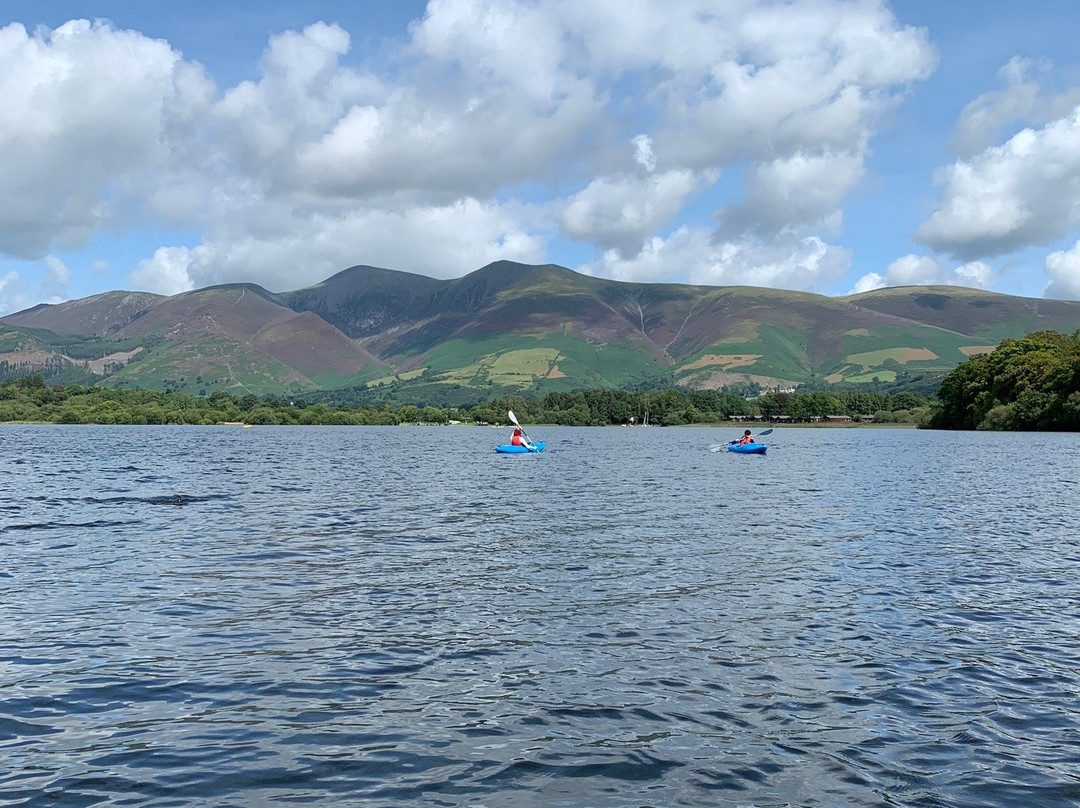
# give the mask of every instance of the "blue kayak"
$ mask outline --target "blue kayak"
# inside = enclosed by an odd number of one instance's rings
[[[743,454],[765,454],[768,448],[768,444],[749,443],[741,445],[735,444],[728,445],[728,451]]]
[[[546,442],[535,442],[531,449],[524,446],[509,444],[499,445],[495,447],[495,451],[499,453],[515,454],[530,453],[538,453],[543,451],[546,446]]]

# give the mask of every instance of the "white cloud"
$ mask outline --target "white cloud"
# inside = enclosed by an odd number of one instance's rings
[[[500,258],[534,264],[544,262],[546,241],[521,228],[520,220],[533,214],[472,200],[463,200],[444,207],[404,208],[396,211],[373,209],[332,216],[321,215],[290,220],[288,212],[276,208],[273,226],[256,235],[245,227],[236,232],[221,230],[196,247],[159,248],[152,259],[142,262],[128,279],[136,288],[166,294],[227,282],[251,281],[274,291],[287,291],[316,283],[348,266],[363,263],[444,278],[460,276],[459,266],[477,268]]]
[[[942,270],[941,264],[934,258],[909,254],[894,261],[886,270],[886,276],[887,284],[893,286],[916,285],[927,285],[935,283]]]
[[[316,23],[299,32],[290,31],[271,37],[260,64],[261,74],[259,81],[245,81],[227,90],[214,105],[209,118],[221,133],[218,144],[224,151],[229,167],[244,177],[262,183],[261,192],[277,194],[304,187],[312,181],[302,171],[296,155],[310,148],[348,117],[351,109],[384,104],[391,90],[372,77],[361,75],[340,65],[340,58],[349,51],[350,36],[337,25]],[[345,155],[334,153],[329,156],[339,159]]]
[[[850,265],[851,256],[847,250],[826,244],[816,237],[793,238],[780,242],[761,242],[750,239],[737,242],[715,243],[708,229],[682,227],[666,239],[658,237],[650,239],[640,253],[631,258],[625,258],[614,250],[606,251],[598,261],[578,267],[581,272],[628,281],[655,282],[676,280],[702,285],[747,285],[809,290],[819,289],[839,279]]]
[[[252,280],[273,288],[297,288],[354,263],[376,263],[445,277],[459,275],[498,257],[543,262],[555,210],[567,235],[618,254],[594,262],[593,269],[671,277],[757,278],[770,285],[814,286],[848,260],[845,252],[820,240],[839,231],[844,199],[864,176],[869,138],[913,82],[927,78],[937,59],[924,31],[903,26],[879,0],[617,2],[613,0],[432,0],[393,62],[396,72],[374,73],[350,60],[351,36],[341,26],[321,22],[270,37],[255,79],[218,90],[203,69],[163,42],[101,22],[76,21],[29,35],[19,24],[0,29],[0,153],[0,196],[15,203],[0,224],[0,252],[30,258],[79,247],[105,228],[147,226],[202,231],[202,243],[161,248],[137,267],[131,280],[155,291],[177,291],[210,282]],[[730,166],[745,177],[744,198],[722,195],[724,229],[718,237],[704,225],[717,210],[687,209]],[[685,226],[665,240],[657,237],[675,222]]]
[[[994,273],[989,265],[981,261],[973,261],[957,267],[953,270],[953,276],[956,280],[949,285],[959,285],[984,289],[989,288],[994,278]]]
[[[40,284],[39,292],[51,302],[60,302],[67,298],[69,286],[71,281],[71,273],[63,261],[53,255],[49,255],[44,259],[45,271]]]
[[[201,248],[193,251],[186,247],[161,247],[156,250],[152,258],[141,261],[129,277],[130,282],[137,288],[159,294],[171,295],[191,290],[195,287],[188,270],[196,260]]]
[[[4,200],[4,215],[0,221],[0,251],[23,258],[40,258],[53,247],[79,248],[99,229],[130,223],[135,207],[161,182],[171,178],[170,128],[200,108],[206,96],[206,81],[197,65],[186,64],[166,43],[129,31],[119,31],[106,24],[76,20],[51,31],[40,28],[32,37],[16,22],[0,29],[0,96],[3,106],[3,124],[0,128],[0,195]]]
[[[456,65],[468,78],[470,86],[476,88],[492,87],[508,89],[539,104],[548,105],[576,79],[563,65],[566,53],[566,34],[557,2],[554,6],[510,0],[430,0],[424,17],[412,27],[413,47],[420,56]]]
[[[1039,126],[1068,115],[1080,104],[1080,89],[1071,89],[1059,95],[1045,95],[1039,82],[1032,78],[1033,74],[1046,75],[1051,69],[1049,62],[1014,57],[998,72],[1005,85],[1004,89],[983,94],[964,107],[957,124],[953,144],[954,149],[962,159],[970,158],[994,145],[1004,130],[1017,123]]]
[[[1044,272],[1050,279],[1044,290],[1044,296],[1050,298],[1057,299],[1080,300],[1080,241],[1078,241],[1068,250],[1051,252],[1046,258]]]
[[[746,175],[747,194],[744,202],[730,207],[720,213],[722,224],[721,232],[728,237],[736,237],[747,232],[765,236],[797,228],[824,228],[834,233],[838,232],[842,215],[839,207],[843,199],[864,175],[864,150],[849,153],[825,153],[814,155],[801,153],[755,165]]]
[[[569,200],[561,216],[561,229],[571,238],[589,241],[608,249],[616,249],[625,254],[633,254],[640,250],[645,239],[669,221],[684,205],[686,200],[696,189],[698,182],[691,171],[671,171],[646,177],[634,176],[606,177],[595,180]]]
[[[634,137],[632,141],[635,147],[635,161],[648,172],[653,172],[656,168],[656,159],[653,151],[651,138],[646,135],[642,134]]]
[[[849,294],[858,294],[864,292],[886,287],[887,283],[885,277],[877,273],[871,272],[860,277]]]
[[[971,288],[988,288],[993,280],[993,272],[990,266],[980,261],[971,262],[957,266],[950,270],[945,262],[939,259],[923,255],[908,254],[899,258],[887,267],[884,276],[875,272],[867,273],[858,279],[850,293],[854,294],[884,287],[923,285],[946,285],[963,286]]]
[[[1006,84],[1005,89],[984,94],[965,106],[958,120],[954,137],[953,148],[961,158],[968,158],[992,146],[997,140],[1003,128],[1017,121],[1024,120],[1034,108],[1039,91],[1039,84],[1027,80],[1027,75],[1034,66],[1030,61],[1016,57],[998,72]]]
[[[19,273],[13,270],[5,273],[0,279],[0,317],[29,307],[34,304],[25,293],[25,288]]]
[[[1079,106],[1067,116],[1038,129],[1024,129],[1000,147],[993,147],[968,160],[958,161],[940,173],[939,182],[944,185],[943,197],[933,215],[917,229],[916,239],[931,248],[948,252],[957,257],[973,259],[1005,254],[1036,244],[1052,241],[1080,224],[1080,203],[1077,191],[1080,186],[1080,110]]]
[[[691,167],[745,158],[768,161],[803,152],[857,152],[878,119],[898,101],[907,85],[927,77],[936,64],[936,54],[928,43],[925,31],[900,26],[886,7],[881,3],[782,2],[735,5],[709,14],[705,28],[716,37],[716,45],[698,50],[705,73],[683,70],[669,81],[667,99],[671,115],[654,136],[662,152],[670,152]]]
[[[542,181],[555,164],[571,157],[577,144],[591,125],[598,124],[599,103],[587,92],[563,98],[550,114],[526,105],[523,99],[505,95],[451,107],[446,99],[431,107],[413,92],[402,91],[389,107],[354,106],[323,136],[296,149],[295,181],[323,197],[407,196],[419,203],[440,203],[459,195],[492,195],[504,186],[526,181]]]

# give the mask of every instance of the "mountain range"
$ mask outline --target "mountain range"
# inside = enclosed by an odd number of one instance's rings
[[[215,286],[170,296],[118,290],[57,304],[42,304],[0,319],[0,376],[40,372],[56,382],[178,390],[201,396],[216,392],[294,395],[347,390],[375,396],[462,403],[501,394],[672,384],[699,390],[746,384],[785,390],[800,384],[882,384],[921,374],[943,374],[971,355],[991,350],[1003,339],[1046,328],[1071,333],[1080,328],[1080,302],[1025,298],[959,287],[895,287],[840,297],[763,288],[620,282],[586,276],[555,265],[496,262],[457,279],[445,280],[370,266],[351,267],[312,287],[277,294],[251,283]]]

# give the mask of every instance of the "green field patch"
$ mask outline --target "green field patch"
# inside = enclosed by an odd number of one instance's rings
[[[557,360],[561,358],[560,352],[553,348],[529,348],[489,354],[469,365],[440,373],[439,380],[445,383],[525,388],[533,386],[537,380],[549,376]]]
[[[729,372],[774,378],[786,381],[798,382],[810,377],[806,356],[806,348],[809,338],[807,334],[798,330],[747,322],[740,325],[736,333],[741,336],[729,336],[695,354],[676,369],[676,375],[680,378],[699,372],[701,361],[709,356],[754,358],[752,362],[740,361],[737,368],[728,368]]]
[[[845,377],[844,381],[854,383],[871,383],[875,381],[886,382],[894,382],[896,379],[896,372],[889,370],[879,370],[870,373],[866,373],[854,376]]]
[[[716,343],[717,346],[723,346],[726,348],[732,345],[752,344],[757,344],[761,337],[762,324],[749,320],[744,320],[731,327],[727,336]],[[733,351],[724,351],[729,353]]]
[[[908,328],[893,326],[880,326],[869,336],[856,336],[846,331],[839,353],[841,358],[817,369],[824,378],[833,379],[835,374],[869,373],[885,364],[893,366],[882,370],[898,370],[948,371],[966,358],[960,347],[972,342],[971,338],[945,330],[929,327]]]
[[[881,365],[886,361],[890,359],[900,364],[906,364],[910,362],[935,360],[940,358],[937,354],[925,348],[897,347],[848,355],[844,360],[850,363],[861,366],[865,369],[876,367]]]
[[[758,354],[726,354],[720,355],[708,353],[695,360],[682,366],[682,370],[686,371],[713,366],[718,366],[727,371],[738,367],[751,366],[762,357]]]
[[[409,381],[417,378],[425,372],[427,368],[414,369],[414,370],[392,375],[383,376],[375,379],[370,380],[365,383],[365,387],[377,387],[401,381]]]
[[[323,389],[335,389],[349,387],[358,387],[366,385],[374,374],[385,371],[383,367],[377,366],[367,370],[363,370],[353,373],[344,373],[337,371],[328,371],[321,373],[308,375],[309,379]]]
[[[484,365],[475,365],[444,372],[437,377],[440,383],[445,383],[468,384],[474,380]]]
[[[507,352],[496,357],[492,363],[491,372],[493,377],[504,375],[517,376],[526,375],[536,378],[547,376],[552,366],[559,358],[559,351],[551,348],[534,348]]]
[[[654,376],[662,368],[643,342],[602,344],[591,343],[573,334],[554,332],[535,338],[521,336],[488,338],[477,340],[452,340],[440,345],[424,357],[429,369],[425,381],[476,388],[506,388],[541,391],[569,389],[573,387],[618,387]]]

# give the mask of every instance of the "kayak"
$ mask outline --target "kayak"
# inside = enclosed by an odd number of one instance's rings
[[[752,443],[742,444],[743,445],[733,444],[728,445],[728,451],[743,454],[765,454],[768,448],[767,444]]]
[[[516,446],[511,443],[504,443],[495,447],[496,452],[506,455],[522,455],[535,454],[539,452],[543,452],[543,447],[547,445],[543,440],[532,444],[532,448],[528,449],[523,446]]]
[[[499,445],[495,447],[495,451],[499,453],[515,454],[528,453],[538,453],[543,451],[546,446],[546,442],[534,442],[531,449],[524,446],[509,444]]]

